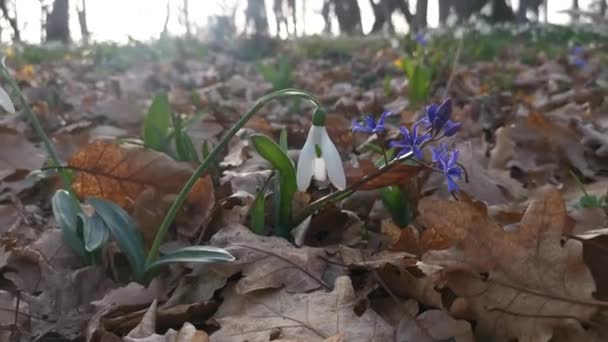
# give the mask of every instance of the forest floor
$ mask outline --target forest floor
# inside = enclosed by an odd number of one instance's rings
[[[442,35],[386,40],[374,38],[309,38],[297,41],[241,40],[226,44],[200,44],[180,38],[148,44],[133,42],[127,46],[103,44],[76,50],[33,46],[8,48],[6,64],[51,141],[64,168],[53,167],[17,93],[3,82],[18,111],[0,117],[0,341],[349,341],[607,341],[608,292],[608,48],[605,36],[563,28],[551,27],[469,33],[458,39]],[[312,105],[290,98],[269,102],[231,139],[185,201],[160,248],[162,255],[183,246],[204,245],[224,248],[236,258],[232,263],[173,263],[152,273],[149,279],[137,279],[132,252],[126,252],[119,239],[131,220],[106,229],[94,240],[92,226],[77,223],[78,235],[94,252],[78,250],[66,240],[66,218],[51,200],[62,185],[56,172],[66,173],[89,221],[94,222],[96,207],[86,198],[97,197],[114,202],[132,217],[146,250],[150,249],[163,218],[189,176],[235,123],[266,93],[285,88],[298,88],[314,94],[327,111],[326,129],[340,154],[348,185],[356,184],[383,164],[383,151],[396,152],[388,141],[399,139],[399,126],[410,127],[425,115],[425,106],[451,98],[453,121],[462,124],[457,133],[442,140],[457,150],[464,175],[458,182],[459,192],[448,193],[445,175],[415,163],[403,164],[358,187],[349,197],[322,207],[285,237],[277,236],[277,196],[274,178],[285,176],[260,155],[251,137],[261,133],[279,142],[295,166],[312,122]],[[290,207],[295,217],[314,201],[337,190],[328,183],[313,181],[306,192],[296,192]],[[370,115],[378,119],[385,110],[390,111],[382,137],[352,131],[354,121]],[[420,160],[428,165],[435,162],[428,147]]]

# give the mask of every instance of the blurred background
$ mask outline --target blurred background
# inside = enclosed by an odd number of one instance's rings
[[[449,25],[472,18],[485,18],[489,22],[515,22],[538,21],[556,24],[568,24],[572,22],[588,23],[600,21],[606,18],[606,0],[402,0],[163,0],[0,0],[1,11],[0,40],[4,42],[17,41],[36,43],[54,40],[79,42],[108,41],[124,43],[133,40],[149,40],[165,35],[187,35],[206,38],[216,35],[229,36],[255,33],[283,38],[317,34],[376,34],[404,33],[414,29]]]

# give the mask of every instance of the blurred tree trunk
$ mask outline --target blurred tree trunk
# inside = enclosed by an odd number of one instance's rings
[[[326,34],[330,34],[332,30],[331,15],[331,9],[332,5],[331,0],[324,0],[323,6],[321,12],[324,22],[324,27],[323,32]]]
[[[255,34],[269,36],[269,30],[268,21],[266,13],[266,9],[265,0],[247,0],[247,7],[245,12],[246,20],[245,30],[251,27],[253,27]]]
[[[0,0],[0,9],[2,12],[2,14],[6,20],[7,20],[11,27],[13,31],[13,42],[17,43],[21,41],[20,36],[20,31],[18,25],[16,9],[16,3],[13,3],[14,10],[14,14],[12,17],[9,12],[8,7],[7,0]]]
[[[386,26],[390,34],[394,32],[394,27],[392,23],[392,14],[397,11],[401,12],[404,16],[409,26],[413,25],[414,16],[412,14],[409,9],[409,2],[406,0],[370,0],[370,4],[372,7],[375,20],[371,32],[376,33],[382,31]],[[426,0],[424,0],[425,4]]]
[[[54,0],[52,11],[47,15],[46,22],[46,41],[59,41],[65,44],[70,43],[69,14],[69,0]]]
[[[572,3],[572,7],[573,13],[572,11],[571,21],[575,23],[579,21],[579,16],[577,12],[579,11],[579,4],[578,0],[573,0]]]
[[[391,33],[394,31],[390,16],[390,12],[389,12],[385,0],[380,0],[378,4],[374,0],[370,0],[370,4],[372,8],[374,16],[374,23],[371,30],[371,33],[377,33],[382,31],[384,27],[388,24],[388,29]]]
[[[444,27],[450,14],[451,6],[450,2],[447,0],[438,0],[439,14],[439,25]]]
[[[334,9],[338,22],[341,33],[350,34],[362,34],[361,19],[361,15],[359,6],[357,0],[333,0]]]
[[[86,4],[86,0],[82,0],[80,9],[77,9],[79,23],[81,32],[82,40],[82,41],[84,45],[88,45],[90,36],[90,33],[88,28],[87,19]]]
[[[168,25],[170,18],[170,1],[168,0],[166,0],[166,11],[165,20],[163,25],[163,29],[161,33],[161,37],[165,37],[168,36]]]
[[[600,0],[599,10],[599,14],[603,17],[605,17],[608,9],[607,1],[605,0]]]
[[[502,22],[513,21],[515,17],[512,9],[506,2],[506,0],[492,0],[492,13],[490,18],[492,22]]]
[[[416,3],[416,10],[414,22],[414,29],[417,30],[427,28],[428,24],[427,23],[428,1],[429,0],[417,0]]]
[[[192,36],[190,19],[189,14],[189,0],[183,0],[183,19],[186,30],[186,34],[189,39]]]

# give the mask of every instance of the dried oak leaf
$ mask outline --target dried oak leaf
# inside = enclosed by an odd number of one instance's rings
[[[401,164],[393,167],[390,170],[358,187],[357,190],[372,190],[377,189],[391,185],[406,184],[422,170],[423,166]],[[370,160],[361,160],[359,166],[360,167],[347,167],[345,171],[348,185],[351,185],[359,181],[366,176],[372,174],[378,170]]]
[[[156,333],[157,319],[157,301],[155,300],[150,306],[142,318],[140,323],[126,336],[124,338],[124,342],[163,342],[167,341],[178,342],[209,342],[209,337],[206,332],[196,329],[190,322],[184,322],[180,330],[169,329],[163,336]]]
[[[470,323],[463,320],[456,320],[445,312],[440,310],[430,310],[424,312],[416,317],[405,315],[397,326],[395,336],[395,341],[437,342],[442,341],[467,342],[475,342]]]
[[[97,140],[84,147],[69,160],[68,166],[76,171],[73,184],[74,191],[80,198],[97,197],[112,201],[133,214],[138,222],[147,241],[155,235],[158,224],[162,219],[171,202],[195,170],[191,164],[175,161],[165,154],[134,145],[122,144],[108,140]],[[204,176],[195,183],[177,217],[180,235],[186,238],[196,237],[201,226],[208,223],[215,201],[212,182],[210,176]]]
[[[320,248],[313,248],[309,247],[297,248],[284,239],[276,237],[267,237],[256,235],[247,228],[237,223],[223,228],[211,238],[210,245],[226,248],[238,259],[234,262],[221,266],[222,274],[226,275],[241,272],[244,277],[237,282],[236,291],[241,294],[263,289],[284,287],[289,292],[302,293],[317,289],[321,287],[330,288],[322,279],[328,264],[321,257],[325,256],[325,251]]]
[[[434,198],[426,198],[419,203],[419,222],[444,238],[442,249],[427,251],[422,257],[423,262],[443,267],[444,284],[457,296],[465,299],[474,319],[478,321],[477,329],[480,335],[500,340],[516,338],[520,341],[547,341],[552,338],[555,327],[580,327],[577,321],[587,322],[597,310],[592,295],[596,287],[591,273],[583,260],[583,246],[579,241],[569,240],[563,243],[561,239],[566,219],[565,205],[559,192],[549,188],[540,197],[532,201],[525,213],[518,229],[508,232],[488,217],[485,206],[469,200],[451,201]]]
[[[17,181],[23,179],[30,171],[38,169],[42,167],[46,158],[44,151],[36,147],[30,142],[27,139],[23,132],[7,127],[0,127],[0,138],[3,143],[0,147],[0,180],[9,181]]]
[[[268,290],[239,296],[233,288],[227,288],[224,292],[225,300],[215,316],[222,328],[210,336],[212,341],[239,341],[260,342],[278,339],[292,341],[321,341],[332,336],[343,333],[343,341],[358,342],[388,341],[393,340],[393,328],[373,310],[368,308],[359,316],[355,311],[358,301],[350,279],[346,275],[336,279],[333,291],[329,292],[321,290],[310,293],[292,294],[285,289],[277,290]]]

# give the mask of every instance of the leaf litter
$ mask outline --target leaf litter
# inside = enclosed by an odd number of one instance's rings
[[[311,124],[307,104],[287,101],[271,103],[234,138],[211,170],[196,182],[161,248],[203,243],[228,249],[237,260],[219,265],[180,264],[158,274],[147,287],[131,282],[124,270],[125,258],[112,243],[105,248],[99,266],[88,266],[68,249],[51,214],[50,200],[56,181],[35,171],[45,170],[45,153],[28,125],[6,116],[0,124],[4,143],[0,149],[1,206],[4,226],[0,230],[0,340],[54,338],[99,341],[510,341],[601,341],[608,336],[605,312],[608,306],[606,207],[584,208],[582,195],[606,199],[607,91],[597,80],[600,74],[574,69],[558,57],[539,56],[533,64],[517,61],[464,62],[438,75],[428,103],[441,101],[446,92],[455,103],[453,116],[463,123],[462,132],[449,142],[461,148],[469,179],[454,198],[440,189],[443,179],[415,164],[403,164],[361,186],[352,198],[325,209],[304,223],[296,245],[281,237],[256,235],[249,229],[250,209],[258,191],[274,177],[272,166],[256,154],[249,141],[251,133],[264,133],[278,142],[281,130],[286,129],[288,155],[295,161]],[[197,165],[145,147],[139,141],[145,110],[156,92],[166,91],[174,114],[194,120],[186,129],[200,158],[205,144],[214,146],[222,135],[258,98],[274,86],[262,80],[252,63],[221,51],[212,51],[204,60],[187,57],[173,64],[160,61],[142,63],[123,73],[103,70],[86,55],[27,68],[11,64],[73,178],[74,192],[82,199],[98,196],[118,204],[136,219],[148,247],[171,204]],[[345,60],[305,57],[293,66],[293,85],[318,95],[328,110],[327,130],[341,154],[349,185],[378,170],[382,141],[366,140],[351,132],[351,121],[390,109],[396,114],[386,122],[387,136],[396,136],[398,124],[411,125],[421,113],[408,99],[408,81],[392,62],[404,52],[393,47],[372,51],[364,47]],[[408,191],[414,220],[400,227],[383,207],[377,190],[391,185]],[[327,194],[323,183],[320,190],[296,194],[296,213],[309,203]],[[14,105],[5,91],[1,91],[0,106],[12,113]],[[298,57],[297,42],[284,42],[286,52]],[[607,56],[594,49],[593,67],[606,68],[596,61]],[[586,188],[584,195],[570,173],[571,169]],[[375,66],[368,81],[360,75]],[[273,187],[266,188],[272,203]]]

